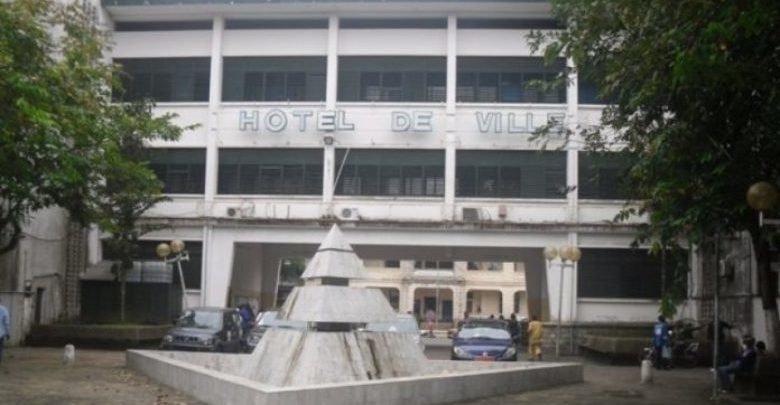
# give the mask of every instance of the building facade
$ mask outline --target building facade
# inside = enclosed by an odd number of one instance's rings
[[[536,86],[560,75],[571,62],[562,59],[548,64],[532,53],[527,36],[533,30],[557,29],[545,1],[221,1],[103,0],[98,19],[114,36],[110,58],[123,66],[124,93],[115,95],[117,101],[152,96],[158,113],[176,113],[179,125],[199,124],[176,142],[154,143],[152,165],[172,200],[150,210],[147,220],[168,226],[148,236],[144,249],[152,259],[156,243],[177,238],[186,241],[191,259],[184,267],[188,301],[192,305],[224,306],[247,300],[264,309],[277,305],[284,261],[310,257],[332,223],[338,223],[371,274],[361,285],[382,289],[398,311],[422,313],[434,308],[443,322],[460,318],[464,312],[508,316],[512,313],[568,322],[651,322],[656,319],[663,275],[661,263],[644,250],[629,249],[636,230],[631,223],[610,223],[626,202],[619,186],[623,166],[618,158],[585,154],[576,130],[597,123],[603,107],[592,87],[571,73],[562,87]],[[542,252],[546,246],[577,245],[583,258],[571,267],[544,260]],[[100,234],[91,232],[90,261],[101,260]],[[544,125],[554,130],[541,141],[534,139],[533,132]],[[682,316],[697,317],[696,309],[683,304]],[[575,133],[568,143],[557,132],[569,129]]]

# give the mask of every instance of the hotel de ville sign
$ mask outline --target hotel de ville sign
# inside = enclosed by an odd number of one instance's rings
[[[355,131],[360,130],[350,118],[345,110],[325,110],[295,109],[286,111],[281,109],[271,109],[266,111],[256,110],[239,110],[238,125],[239,131],[258,133],[278,133],[289,129],[300,132],[307,132],[311,125],[319,132]],[[476,111],[473,118],[476,128],[480,133],[513,134],[531,133],[542,125],[562,125],[564,113],[546,113],[546,117],[539,118],[539,114],[528,112],[523,113],[500,111]],[[418,110],[402,111],[396,110],[389,113],[387,123],[392,132],[409,132],[424,133],[434,131],[434,113],[430,111]]]

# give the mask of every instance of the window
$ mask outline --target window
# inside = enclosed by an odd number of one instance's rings
[[[218,194],[251,194],[318,195],[322,193],[322,172],[323,158],[321,150],[309,149],[220,149],[219,154]]]
[[[578,197],[585,199],[617,199],[624,200],[630,197],[628,186],[625,181],[627,172],[630,165],[630,159],[627,155],[620,153],[593,153],[589,154],[581,154],[579,160],[579,176]]]
[[[545,66],[543,59],[536,57],[459,57],[458,62],[458,71],[456,89],[456,101],[461,102],[502,103],[566,103],[565,85],[561,84],[549,89],[541,89],[545,83],[551,87],[555,80],[564,70],[565,63],[562,59],[555,62],[553,66]]]
[[[341,57],[339,63],[339,78],[338,101],[408,102],[444,102],[446,98],[446,59],[442,57]]]
[[[400,260],[385,260],[384,263],[384,267],[387,268],[400,268]]]
[[[457,25],[459,29],[559,29],[563,27],[554,20],[550,19],[458,19]]]
[[[115,62],[121,66],[120,78],[122,82],[123,92],[115,91],[113,96],[114,100],[129,101],[150,98],[158,102],[207,102],[209,97],[210,65],[210,58],[140,58],[138,59],[116,59]]]
[[[200,30],[212,30],[212,21],[208,20],[195,20],[193,21],[165,21],[119,22],[115,22],[114,29],[115,32],[131,32],[154,31],[177,31]]]
[[[206,153],[205,149],[150,149],[150,167],[164,185],[163,192],[169,194],[203,194],[205,191],[205,171]]]
[[[578,265],[578,296],[585,298],[614,298],[655,299],[661,297],[662,269],[662,262],[660,256],[649,255],[646,250],[621,249],[583,249],[582,258]],[[671,280],[676,266],[675,261],[670,259],[671,255],[667,255],[666,269],[667,273],[667,280]]]
[[[223,94],[223,101],[323,101],[325,97],[325,85],[326,58],[322,57],[228,57],[224,59]]]
[[[438,270],[454,270],[454,261],[415,261],[415,269]]]
[[[447,29],[447,19],[363,19],[345,18],[340,20],[339,25],[340,29]]]
[[[456,167],[456,197],[523,198],[566,198],[564,193],[566,182],[565,171],[566,157],[564,152],[552,151],[464,151],[457,152]]]
[[[444,152],[436,150],[348,150],[339,149],[337,153],[336,162],[337,166],[336,171],[337,175],[342,162],[336,190],[337,195],[392,196],[440,197],[444,195]]]
[[[328,29],[328,19],[285,19],[263,20],[235,19],[227,19],[225,22],[225,29],[312,29]]]
[[[186,289],[201,289],[202,241],[189,241],[185,240],[186,250],[189,256],[189,260],[181,262],[185,283]],[[137,243],[134,253],[137,261],[158,261],[162,260],[156,255],[156,248],[159,243],[170,241],[152,241],[144,240]],[[103,241],[103,259],[111,261],[117,260],[118,256],[111,252],[106,241]],[[173,283],[178,286],[180,282],[177,269],[174,267],[174,276]]]

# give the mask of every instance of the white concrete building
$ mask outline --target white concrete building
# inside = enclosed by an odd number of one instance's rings
[[[124,66],[127,92],[117,98],[155,97],[158,113],[177,112],[180,125],[200,124],[175,143],[157,142],[153,164],[172,200],[151,210],[149,220],[168,224],[170,228],[148,235],[145,250],[153,258],[156,243],[177,238],[186,240],[192,259],[185,267],[189,303],[222,306],[248,299],[265,308],[275,305],[283,259],[310,257],[333,222],[338,224],[371,273],[364,286],[382,288],[400,312],[437,308],[442,321],[460,318],[464,312],[557,318],[559,297],[563,322],[652,322],[657,314],[662,279],[660,261],[628,248],[635,231],[630,225],[609,224],[624,202],[618,186],[620,162],[586,156],[576,135],[566,146],[554,135],[545,147],[531,139],[533,129],[550,123],[574,129],[596,123],[602,109],[591,88],[572,75],[566,88],[546,92],[527,86],[535,80],[552,78],[564,69],[564,59],[549,67],[531,52],[526,35],[533,29],[555,29],[546,1],[469,0],[451,1],[227,1],[103,0],[101,20],[113,34],[112,59]],[[548,246],[578,245],[583,259],[572,268],[553,262],[548,270],[541,251]],[[90,240],[91,262],[101,260],[99,236],[95,231]],[[684,307],[684,316],[696,316],[694,309]]]

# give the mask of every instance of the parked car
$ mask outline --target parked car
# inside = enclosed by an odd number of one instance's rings
[[[277,311],[267,311],[262,313],[257,319],[255,327],[251,331],[246,340],[247,351],[252,352],[267,330],[273,328],[282,328],[304,330],[308,329],[308,323],[304,321],[290,321],[277,319],[278,313]]]
[[[482,320],[472,322],[468,322],[458,331],[453,340],[451,355],[451,360],[503,361],[517,361],[517,350],[506,327],[506,323],[502,321]]]
[[[241,340],[242,336],[239,313],[234,309],[207,307],[187,309],[177,321],[175,326],[165,335],[161,344],[161,349],[172,350],[191,350],[225,352],[239,352],[241,347]]]
[[[422,341],[421,334],[417,321],[412,315],[406,314],[397,314],[398,318],[396,322],[386,322],[368,323],[365,329],[369,331],[380,332],[389,332],[406,333],[413,335],[415,343],[423,350],[425,350],[425,345]]]

